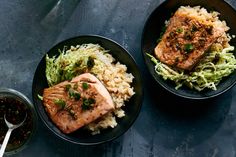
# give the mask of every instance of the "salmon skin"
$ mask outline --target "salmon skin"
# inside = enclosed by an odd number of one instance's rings
[[[214,26],[212,21],[203,20],[197,16],[190,16],[184,12],[180,11],[182,10],[177,10],[170,20],[168,24],[167,28],[160,41],[156,47],[154,51],[155,51],[155,56],[162,62],[168,65],[179,68],[179,69],[190,70],[197,64],[207,51],[210,47],[217,39],[223,35],[225,29],[218,27]]]
[[[84,73],[74,78],[70,81],[65,81],[51,87],[44,89],[43,96],[43,103],[46,110],[51,119],[58,127],[62,132],[67,134],[73,132],[97,119],[111,111],[115,109],[113,101],[108,91],[98,79],[93,75],[89,73]]]

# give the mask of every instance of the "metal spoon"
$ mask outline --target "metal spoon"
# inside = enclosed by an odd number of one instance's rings
[[[0,157],[2,157],[5,151],[5,149],[9,140],[11,133],[13,130],[21,126],[25,122],[27,115],[26,113],[24,120],[23,118],[23,121],[18,124],[15,125],[7,121],[6,116],[7,115],[4,115],[4,119],[7,126],[8,126],[8,130],[5,137],[2,145],[0,151]]]

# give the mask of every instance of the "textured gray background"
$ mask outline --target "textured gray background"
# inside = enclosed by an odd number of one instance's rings
[[[219,97],[205,101],[187,101],[174,96],[168,93],[158,86],[148,72],[142,58],[140,45],[143,26],[148,16],[163,0],[60,0],[0,0],[0,87],[9,87],[21,91],[31,99],[31,93],[32,81],[37,65],[47,50],[55,44],[60,41],[73,36],[85,34],[98,34],[113,39],[125,47],[133,56],[137,62],[143,75],[145,90],[145,95],[142,109],[138,118],[132,127],[121,137],[109,143],[97,146],[84,146],[74,145],[63,141],[50,132],[40,120],[37,132],[27,148],[18,154],[13,156],[20,157],[61,157],[65,156],[128,157],[220,157],[236,157],[236,97],[232,97],[236,94],[236,87]],[[226,0],[235,8],[236,8],[236,0]]]

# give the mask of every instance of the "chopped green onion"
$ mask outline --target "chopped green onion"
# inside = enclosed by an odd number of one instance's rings
[[[69,90],[71,87],[70,83],[69,85],[68,83],[65,87],[65,90],[68,91],[69,91]]]
[[[38,94],[39,95],[37,95],[40,100],[43,100],[43,97],[42,96]]]
[[[59,109],[64,109],[66,105],[65,101],[61,99],[57,99],[53,101],[55,102],[54,103],[59,107],[61,108]]]
[[[82,84],[82,88],[85,90],[87,90],[89,86],[88,83],[84,82]]]
[[[176,32],[181,33],[183,32],[183,28],[181,27],[180,27],[176,29]]]
[[[86,99],[88,98],[83,98],[83,102],[81,108],[82,106],[82,110],[88,110],[92,108],[93,106],[94,103],[95,105],[95,99],[91,98]]]
[[[81,96],[80,93],[76,92],[75,94],[74,92],[73,98],[74,96],[75,100],[79,100]]]
[[[79,92],[74,91],[73,89],[69,89],[69,96],[70,98],[74,98],[75,100],[79,100],[81,96]]]
[[[190,43],[186,44],[185,43],[184,48],[185,52],[189,53],[190,52],[194,49],[194,46]]]
[[[74,90],[73,89],[69,89],[68,94],[69,92],[69,96],[70,98],[74,97]]]
[[[92,69],[95,64],[94,60],[90,55],[88,58],[87,65],[88,69]]]
[[[192,34],[193,33],[197,31],[198,30],[197,26],[193,25],[191,29]]]

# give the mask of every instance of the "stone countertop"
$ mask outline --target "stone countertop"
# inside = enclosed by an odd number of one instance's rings
[[[145,94],[142,108],[139,116],[132,127],[122,136],[111,142],[96,146],[80,146],[65,142],[57,137],[39,120],[38,128],[35,136],[31,141],[27,148],[13,156],[20,157],[60,157],[69,156],[124,157],[228,157],[232,157],[236,156],[236,99],[236,86],[221,96],[205,101],[187,101],[172,95],[161,88],[154,80],[148,72],[143,60],[141,53],[141,36],[144,24],[150,13],[164,0],[62,0],[0,0],[0,62],[0,87],[6,87],[13,88],[20,91],[32,100],[31,91],[34,73],[39,62],[45,53],[56,43],[65,39],[79,35],[90,34],[95,34],[104,36],[112,39],[118,42],[130,52],[138,64],[142,73],[144,81],[144,90]],[[236,8],[236,1],[232,0],[225,0],[235,8]]]

